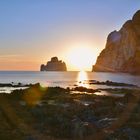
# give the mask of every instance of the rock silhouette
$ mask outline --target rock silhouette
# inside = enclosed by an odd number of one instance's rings
[[[40,67],[40,71],[67,71],[67,68],[65,62],[61,61],[63,60],[58,60],[58,58],[56,57],[52,57],[50,62],[49,60],[45,66],[43,63]]]
[[[92,71],[99,71],[108,72],[106,71],[113,72],[124,72],[140,74],[140,10],[136,12],[132,19],[127,21],[122,27],[119,31],[114,31],[110,33],[107,39],[106,47],[105,48],[100,54],[97,59],[96,63],[93,67]]]

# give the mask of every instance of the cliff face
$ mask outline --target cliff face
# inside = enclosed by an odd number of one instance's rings
[[[40,68],[40,71],[67,71],[67,68],[65,62],[62,62],[60,59],[59,61],[57,57],[52,57],[50,62],[49,60],[46,65],[42,64]]]
[[[93,67],[92,71],[101,71],[108,72],[106,71],[115,72],[123,72],[136,73],[140,74],[140,10],[136,12],[137,13],[133,16],[132,20],[128,20],[122,27],[119,31],[114,31],[110,33],[107,39],[106,47],[105,48],[100,54],[97,59],[96,63]]]

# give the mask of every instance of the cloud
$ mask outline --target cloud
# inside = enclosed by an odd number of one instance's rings
[[[0,60],[2,58],[6,59],[4,58],[11,58],[20,57],[22,55],[14,54],[1,54],[0,56]]]

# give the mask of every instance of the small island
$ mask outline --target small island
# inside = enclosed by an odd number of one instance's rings
[[[40,71],[67,71],[67,68],[65,62],[63,62],[63,61],[58,59],[58,57],[52,57],[50,62],[49,60],[46,65],[42,64],[40,68]]]

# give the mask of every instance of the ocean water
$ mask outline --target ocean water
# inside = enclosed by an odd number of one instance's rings
[[[98,85],[88,85],[84,84],[81,82],[79,81],[89,80],[93,80],[104,81],[109,80],[115,82],[120,82],[132,84],[140,86],[140,76],[132,75],[124,73],[112,73],[94,72],[48,72],[30,71],[0,71],[0,83],[10,83],[12,82],[17,83],[19,82],[24,84],[35,83],[39,83],[44,86],[55,86],[68,87],[76,85],[80,85],[92,88],[98,88]],[[105,87],[104,85],[103,87]],[[100,86],[101,88],[101,85]]]

